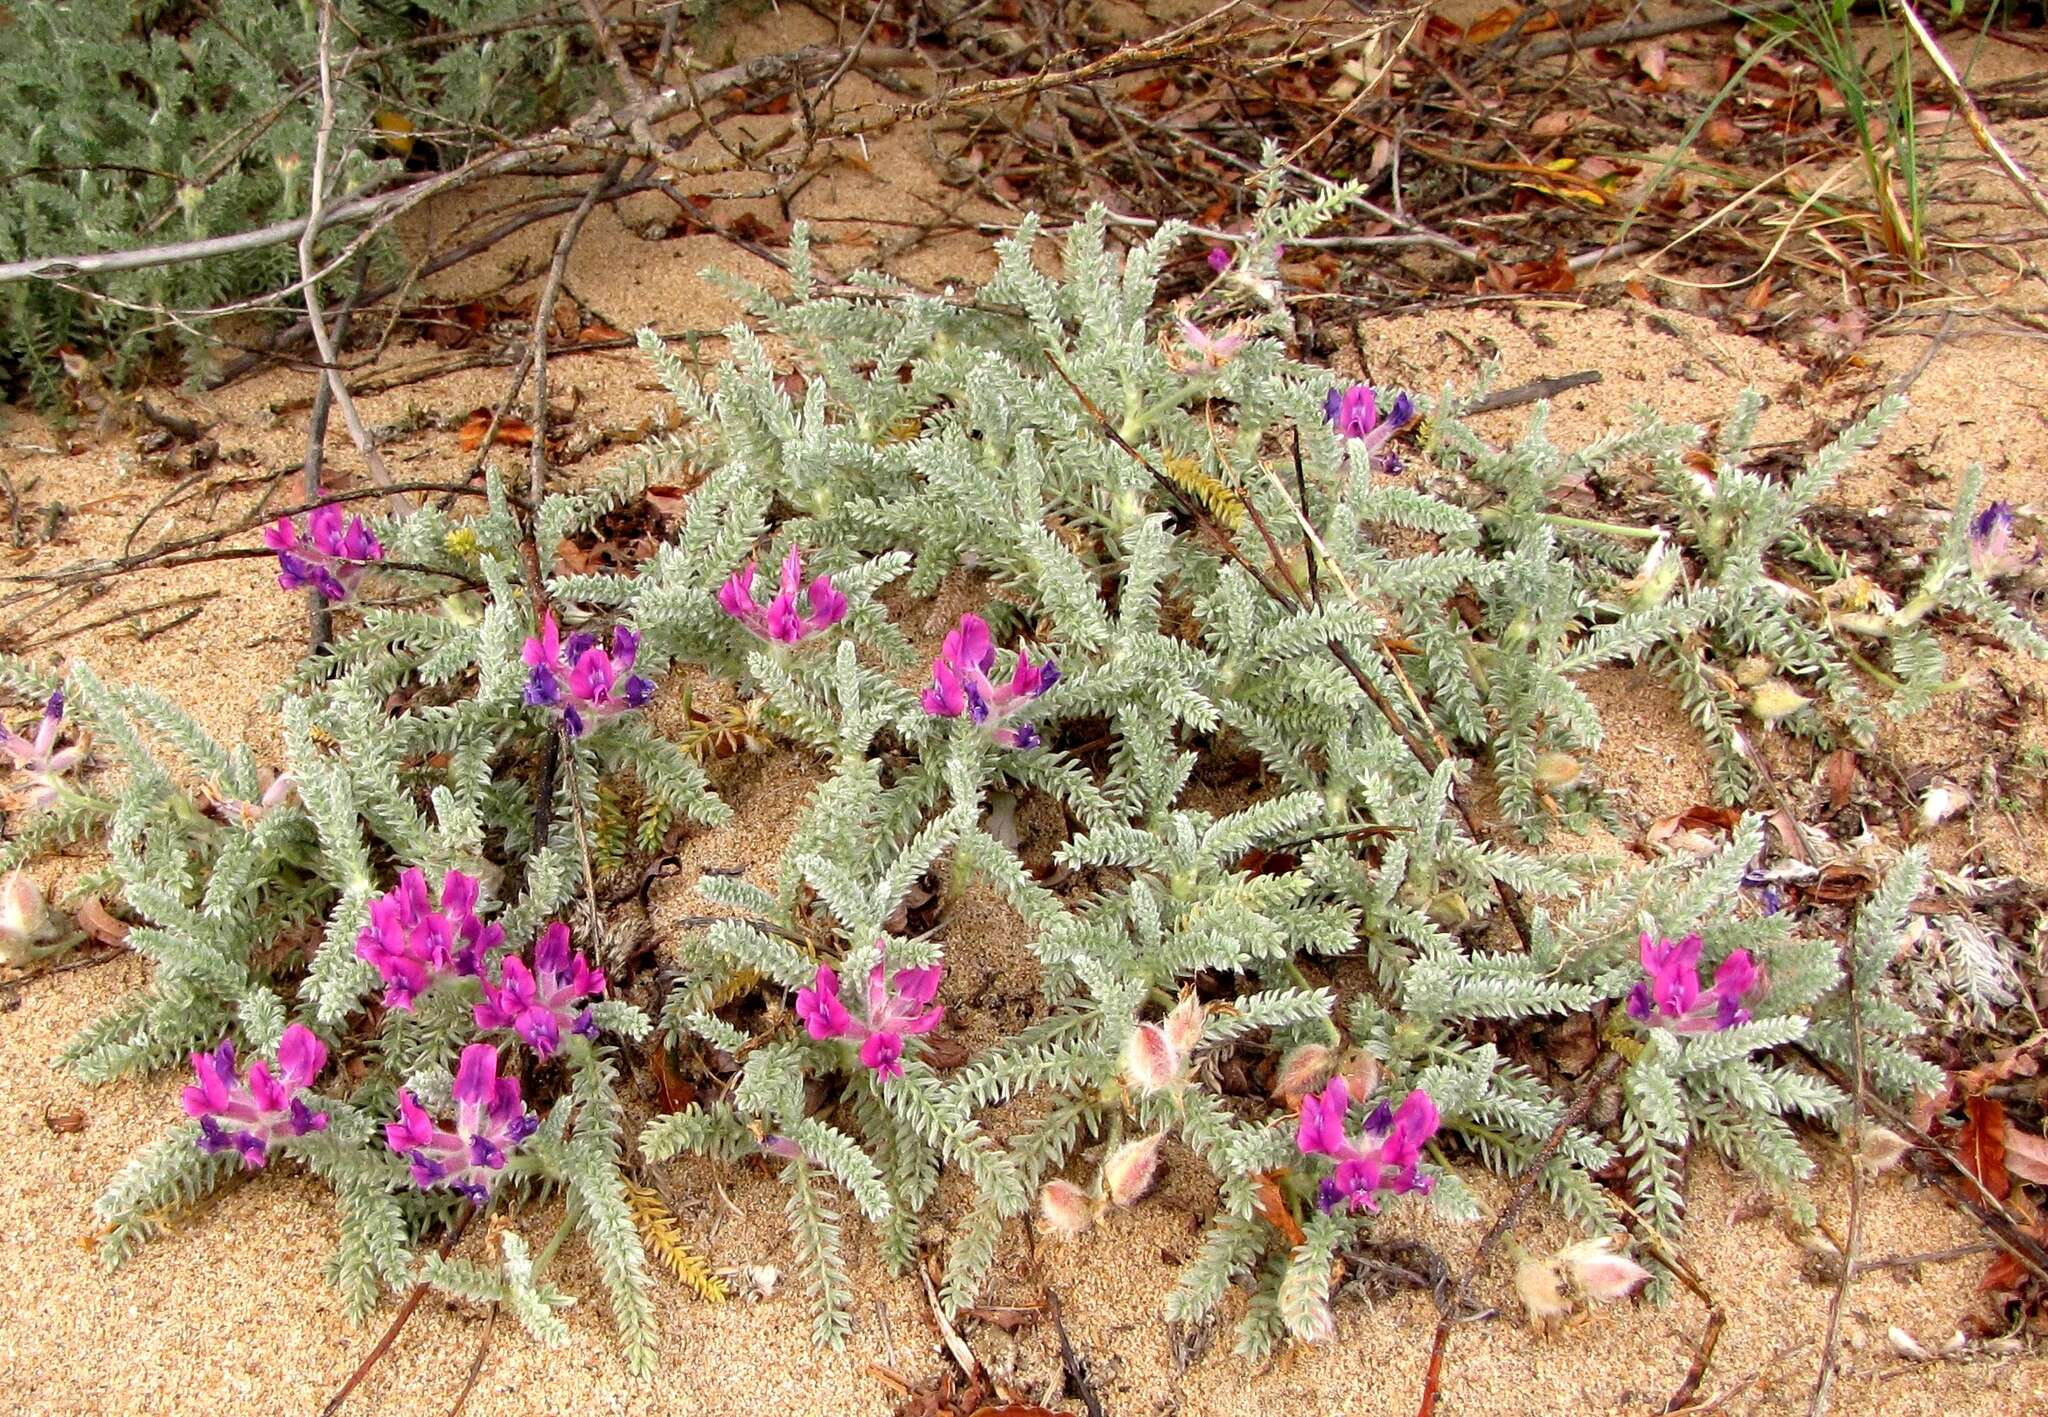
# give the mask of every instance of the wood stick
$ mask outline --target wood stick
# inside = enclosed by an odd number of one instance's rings
[[[1468,1302],[1471,1288],[1488,1263],[1495,1248],[1511,1230],[1534,1193],[1543,1170],[1561,1147],[1568,1132],[1587,1116],[1598,1097],[1619,1073],[1627,1061],[1620,1052],[1610,1052],[1597,1068],[1580,1095],[1564,1113],[1546,1140],[1526,1165],[1512,1195],[1480,1243],[1471,1264],[1442,1310],[1432,1341],[1418,1417],[1433,1417],[1439,1394],[1442,1366],[1451,1330],[1457,1314]]]

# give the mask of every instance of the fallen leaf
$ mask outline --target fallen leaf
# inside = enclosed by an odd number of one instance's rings
[[[49,1104],[45,1104],[42,1116],[43,1123],[50,1132],[60,1134],[73,1134],[82,1132],[86,1127],[87,1115],[82,1108],[75,1107],[60,1113],[53,1113]]]
[[[1740,822],[1741,814],[1738,810],[1710,804],[1696,804],[1675,815],[1658,820],[1645,831],[1644,844],[1652,848],[1663,848],[1673,845],[1687,834],[1729,835]]]
[[[1299,1246],[1305,1242],[1305,1233],[1290,1211],[1274,1174],[1270,1172],[1256,1173],[1253,1179],[1256,1206],[1260,1215],[1292,1246]]]
[[[1970,1097],[1965,1100],[1966,1121],[1952,1143],[1959,1161],[1995,1199],[2003,1201],[2011,1192],[2011,1181],[2006,1162],[2006,1114],[2002,1103],[1990,1098]]]
[[[1995,1051],[1991,1060],[1955,1074],[1955,1082],[1966,1095],[1978,1094],[1995,1085],[2009,1081],[2016,1077],[2033,1077],[2039,1073],[2039,1063],[2034,1054],[2018,1047]]]
[[[1875,873],[1866,868],[1838,863],[1831,863],[1820,870],[1805,890],[1811,900],[1824,903],[1843,904],[1861,901],[1875,890],[1877,879]]]
[[[1821,773],[1822,782],[1827,792],[1830,811],[1842,812],[1851,802],[1853,789],[1858,773],[1858,756],[1853,750],[1842,748],[1831,752],[1823,762]]]
[[[588,344],[627,339],[626,333],[601,320],[593,320],[581,327],[576,336],[577,342],[581,344]]]
[[[459,445],[463,451],[475,451],[482,447],[486,434],[490,432],[491,413],[489,409],[479,408],[471,414],[458,433]],[[494,443],[524,447],[533,443],[534,433],[530,424],[516,417],[508,417],[501,420],[493,439]]]
[[[658,515],[669,517],[679,517],[685,511],[690,494],[694,489],[672,484],[651,484],[643,490],[643,498]]]
[[[1552,109],[1537,117],[1528,127],[1529,136],[1541,139],[1557,138],[1572,132],[1590,116],[1589,111],[1584,109]]]
[[[75,921],[91,938],[102,944],[119,946],[125,943],[131,927],[111,914],[96,895],[85,899],[74,913]]]
[[[1469,46],[1479,46],[1498,38],[1509,30],[1523,14],[1523,7],[1516,5],[1505,5],[1483,15],[1466,27],[1463,36],[1464,43]],[[1521,34],[1533,34],[1557,27],[1558,20],[1554,12],[1547,10],[1522,26]]]
[[[2004,1137],[2006,1169],[2010,1175],[2019,1179],[2039,1184],[2048,1184],[2048,1139],[2017,1128],[2007,1127]]]

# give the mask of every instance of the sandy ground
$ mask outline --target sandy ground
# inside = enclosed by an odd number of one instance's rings
[[[73,1032],[146,977],[139,962],[124,960],[0,993],[0,1276],[13,1305],[0,1326],[0,1389],[19,1412],[311,1412],[339,1385],[383,1327],[353,1328],[317,1272],[336,1228],[324,1189],[283,1169],[228,1188],[119,1273],[104,1274],[88,1253],[91,1199],[122,1163],[177,1115],[175,1076],[88,1090],[47,1064]],[[1214,1184],[1190,1156],[1174,1154],[1160,1195],[1077,1243],[1040,1242],[1034,1272],[1016,1230],[987,1302],[1029,1304],[1041,1279],[1055,1290],[1112,1414],[1407,1413],[1416,1401],[1435,1312],[1425,1295],[1340,1305],[1338,1343],[1257,1366],[1232,1356],[1227,1325],[1182,1364],[1158,1309],[1214,1201]],[[664,1376],[637,1384],[617,1360],[600,1286],[580,1247],[565,1250],[559,1281],[580,1296],[569,1350],[541,1351],[507,1322],[493,1334],[469,1412],[886,1413],[893,1404],[871,1361],[918,1380],[943,1363],[922,1291],[867,1262],[860,1224],[849,1223],[860,1323],[844,1353],[811,1353],[805,1302],[789,1290],[712,1311],[665,1286],[660,1307]],[[1473,352],[1497,353],[1511,382],[1597,367],[1607,381],[1559,400],[1552,431],[1561,442],[1613,427],[1644,401],[1670,417],[1716,419],[1746,383],[1771,395],[1761,438],[1803,439],[1921,361],[1924,336],[1873,341],[1853,375],[1817,391],[1781,353],[1675,309],[1529,300],[1367,323],[1364,355],[1376,378],[1430,389],[1474,374]],[[64,620],[30,622],[31,638],[185,594],[216,593],[192,622],[154,634],[171,612],[147,611],[33,655],[85,654],[107,675],[173,693],[218,735],[276,745],[265,697],[303,652],[303,611],[253,559],[119,578]],[[1887,508],[1909,536],[1973,459],[1986,463],[1993,494],[2048,506],[2048,430],[2039,411],[2039,345],[1964,329],[1937,351],[1913,384],[1914,409],[1839,491],[1844,504]],[[1444,1378],[1446,1413],[1654,1412],[1681,1380],[1704,1316],[1694,1300],[1608,1313],[1547,1340],[1523,1330],[1500,1263],[1482,1291],[1501,1312],[1457,1331]],[[1774,1219],[1747,1218],[1745,1183],[1701,1159],[1684,1247],[1729,1316],[1702,1398],[1733,1414],[1804,1411],[1830,1292]],[[1898,1358],[1886,1333],[1895,1326],[1937,1349],[1972,1303],[1982,1257],[1862,1277],[1848,1300],[1838,1413],[2012,1414],[2048,1410],[2048,1365],[2016,1353],[1921,1365]],[[710,236],[645,242],[634,231],[668,209],[651,201],[596,213],[569,267],[569,290],[613,325],[712,330],[732,315],[704,267],[765,279],[770,270]],[[85,438],[76,451],[33,415],[9,413],[0,452],[27,505],[69,508],[56,543],[18,556],[20,571],[116,552],[137,517],[172,486],[135,469],[132,437]],[[1592,766],[1621,800],[1630,832],[1706,797],[1704,754],[1647,675],[1618,669],[1592,681],[1610,736]],[[1890,760],[1975,779],[1986,716],[2012,685],[2022,698],[2010,744],[2048,747],[2042,668],[1995,649],[1955,644],[1961,689],[1885,740]],[[924,136],[897,133],[807,187],[795,207],[834,234],[826,259],[847,270],[863,255],[861,217],[953,197],[931,176]],[[483,1313],[430,1300],[348,1410],[391,1413],[442,1410],[452,1401],[485,1332]],[[778,1189],[761,1170],[688,1164],[674,1172],[689,1231],[721,1265],[787,1263]],[[736,821],[688,841],[685,862],[767,869],[808,786],[802,761],[778,754],[719,769]],[[273,371],[206,398],[161,397],[206,420],[224,450],[250,449],[254,473],[295,465],[303,448],[305,376]],[[363,401],[372,426],[425,410],[444,420],[386,448],[399,476],[456,480],[468,467],[452,425],[502,394],[504,370],[465,371]],[[634,426],[663,404],[637,355],[594,353],[554,362],[555,397],[592,426]],[[1876,1257],[1944,1250],[1979,1240],[1968,1221],[1896,1176],[1875,1186],[1864,1209],[1864,1253]],[[2040,819],[1980,811],[1934,836],[1940,859],[2040,877]],[[956,911],[952,953],[1014,983],[1028,960],[1015,919],[994,908]],[[991,1371],[1039,1394],[1058,1366],[1044,1325],[1015,1336],[972,1323],[966,1337]],[[538,227],[439,284],[457,298],[544,265],[552,230]],[[249,511],[262,479],[158,514],[150,535],[184,535]],[[901,268],[927,282],[976,278],[989,264],[980,241],[959,237],[919,249]],[[1392,1212],[1388,1233],[1422,1239],[1461,1270],[1478,1237],[1408,1205]],[[1831,1226],[1846,1219],[1845,1183],[1836,1147],[1814,1140],[1828,1167],[1815,1196]],[[816,21],[785,15],[747,35],[742,51],[821,37]],[[1572,1237],[1539,1207],[1519,1237],[1535,1253]],[[1807,757],[1775,742],[1765,746],[1797,795],[1806,793]],[[360,461],[337,426],[328,447],[333,482],[360,477]],[[506,1221],[539,1244],[555,1221],[546,1213]],[[985,1038],[988,1024],[949,998],[966,1041]],[[656,895],[656,922],[687,908],[680,884]],[[383,368],[441,356],[399,341]],[[2028,278],[2000,298],[2039,305],[2042,288]],[[1904,480],[1906,453],[1922,454],[1935,478]],[[60,1133],[44,1120],[76,1109],[84,1129]],[[425,241],[457,215],[441,209],[414,236]],[[1485,427],[1502,437],[1526,414],[1503,413]],[[585,478],[621,456],[612,450],[574,470]],[[52,883],[76,871],[68,859],[41,868]],[[944,1243],[943,1195],[929,1237]],[[1506,1188],[1474,1178],[1489,1203]]]

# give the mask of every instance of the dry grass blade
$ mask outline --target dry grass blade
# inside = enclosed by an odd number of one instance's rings
[[[683,1235],[680,1224],[657,1191],[627,1178],[622,1179],[635,1223],[649,1252],[661,1266],[706,1303],[715,1305],[725,1303],[729,1296],[724,1284],[713,1274],[707,1261],[690,1248]]]

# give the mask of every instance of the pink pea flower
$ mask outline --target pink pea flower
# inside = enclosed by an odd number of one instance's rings
[[[901,1077],[905,1036],[927,1033],[943,1018],[943,1006],[926,1007],[936,995],[944,970],[939,965],[899,970],[885,979],[885,965],[879,962],[870,972],[866,994],[864,1018],[853,1015],[840,999],[840,982],[836,972],[826,966],[819,969],[814,985],[797,991],[795,1009],[811,1037],[821,1041],[837,1039],[858,1043],[861,1063],[882,1077]]]
[[[1332,388],[1327,395],[1325,406],[1326,417],[1340,437],[1345,440],[1347,453],[1355,447],[1376,469],[1397,474],[1402,465],[1398,455],[1384,451],[1389,441],[1417,416],[1413,402],[1405,392],[1396,393],[1391,406],[1383,416],[1378,408],[1378,392],[1368,384],[1357,383]]]
[[[571,737],[582,737],[595,723],[639,708],[651,699],[655,686],[647,678],[629,673],[637,657],[638,633],[626,625],[615,626],[609,653],[600,646],[594,633],[578,631],[563,641],[552,611],[544,614],[540,635],[527,639],[522,656],[531,671],[523,699],[528,705],[556,709]]]
[[[497,1075],[498,1049],[479,1042],[463,1049],[451,1092],[457,1114],[453,1129],[441,1127],[406,1090],[399,1093],[400,1119],[385,1126],[388,1147],[408,1161],[414,1184],[423,1190],[443,1185],[478,1206],[484,1205],[510,1154],[539,1128],[539,1117],[524,1110],[519,1080]]]
[[[279,586],[286,590],[310,588],[328,603],[346,601],[371,564],[384,558],[383,547],[360,516],[351,516],[345,527],[340,509],[331,505],[316,508],[307,516],[304,541],[297,523],[285,517],[263,531],[262,541],[279,556]]]
[[[483,982],[483,1000],[474,1006],[474,1022],[482,1030],[510,1029],[527,1042],[541,1060],[557,1052],[564,1031],[589,1037],[596,1032],[591,1008],[579,1006],[585,998],[603,996],[607,980],[583,955],[572,952],[569,926],[553,921],[536,942],[532,969],[518,955],[508,955],[500,962],[500,983]]]
[[[272,811],[284,804],[296,789],[296,779],[290,774],[274,774],[264,768],[262,776],[265,782],[259,800],[253,803],[225,797],[210,787],[202,787],[199,797],[201,808],[208,815],[226,824],[252,828]]]
[[[484,924],[476,914],[478,879],[452,869],[443,877],[438,910],[431,901],[423,872],[415,866],[402,874],[398,887],[369,903],[370,924],[358,935],[356,954],[376,968],[385,986],[384,1005],[391,1008],[410,1011],[416,998],[445,978],[481,975],[485,958],[504,940],[503,927]]]
[[[1685,1034],[1720,1031],[1749,1021],[1752,1015],[1742,1002],[1761,985],[1761,971],[1747,950],[1734,950],[1720,963],[1710,990],[1702,990],[1697,969],[1703,942],[1696,932],[1674,942],[1644,933],[1640,938],[1640,960],[1648,978],[1633,989],[1626,1006],[1629,1016],[1642,1023]]]
[[[1061,673],[1050,655],[1035,666],[1021,649],[1009,683],[998,688],[988,677],[995,661],[987,623],[980,616],[963,615],[956,629],[946,636],[932,667],[933,686],[924,691],[921,702],[927,713],[941,717],[969,716],[974,723],[988,730],[999,745],[1025,750],[1039,745],[1041,738],[1031,723],[1015,721],[1028,705],[1058,682]]]
[[[730,577],[717,592],[718,603],[725,612],[752,633],[765,640],[793,645],[843,619],[849,604],[827,575],[818,575],[800,592],[802,569],[800,549],[793,545],[782,562],[779,591],[763,609],[752,596],[756,565],[753,559]]]
[[[313,1112],[300,1095],[325,1066],[326,1046],[305,1026],[293,1025],[284,1030],[277,1052],[275,1074],[263,1060],[250,1065],[245,1083],[238,1078],[234,1046],[226,1039],[211,1053],[198,1052],[191,1055],[198,1084],[183,1089],[183,1110],[200,1122],[199,1150],[210,1154],[233,1150],[240,1153],[246,1170],[265,1166],[271,1147],[280,1140],[326,1129],[329,1119],[325,1112]]]
[[[65,776],[82,764],[86,753],[82,738],[61,750],[56,746],[65,711],[65,697],[61,691],[51,693],[33,741],[0,725],[0,751],[4,751],[17,769],[25,774],[27,785],[9,796],[7,806],[39,811],[56,803],[66,790]]]
[[[1241,320],[1212,333],[1184,316],[1176,316],[1176,326],[1186,347],[1199,357],[1201,365],[1211,369],[1221,368],[1239,353],[1250,340],[1250,331]]]
[[[1994,501],[1972,520],[1969,535],[1969,558],[1973,573],[1981,580],[1990,581],[2014,574],[2039,561],[2040,548],[2030,540],[2016,538],[2014,510],[2009,502]]]
[[[1418,1164],[1423,1146],[1438,1130],[1440,1118],[1432,1099],[1420,1089],[1411,1092],[1396,1110],[1382,1101],[1367,1117],[1363,1134],[1355,1139],[1346,1134],[1345,1125],[1351,1101],[1348,1084],[1341,1076],[1333,1079],[1321,1095],[1311,1094],[1303,1099],[1297,1134],[1297,1149],[1304,1155],[1322,1155],[1336,1160],[1338,1166],[1319,1186],[1319,1203],[1326,1212],[1341,1205],[1378,1212],[1378,1194],[1429,1193],[1435,1180],[1419,1173]]]
[[[1220,245],[1210,247],[1205,260],[1213,273],[1220,276],[1229,270],[1234,258],[1230,248]]]

